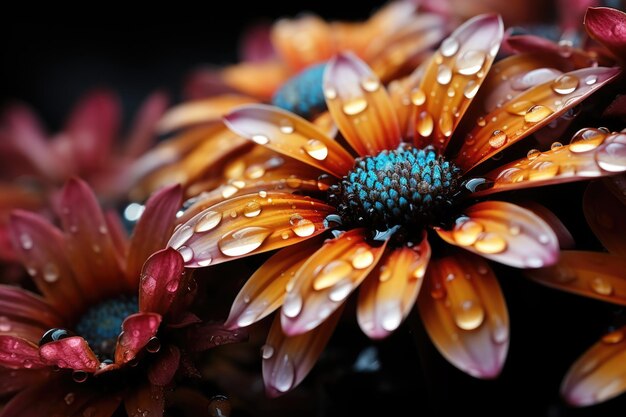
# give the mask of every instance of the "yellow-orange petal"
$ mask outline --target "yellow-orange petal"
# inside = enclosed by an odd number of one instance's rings
[[[614,196],[602,182],[592,182],[587,188],[583,198],[583,204],[584,214],[588,224],[606,249],[612,254],[626,258],[626,218],[623,216],[626,211],[626,207],[618,198]]]
[[[626,259],[611,254],[581,251],[562,251],[558,263],[550,267],[525,271],[526,276],[544,285],[561,290],[621,305],[626,305],[626,281],[623,274],[626,269]]]
[[[500,167],[484,175],[489,185],[475,192],[475,196],[486,195],[502,191],[576,181],[610,175],[626,171],[626,133],[617,133],[609,134],[599,129],[588,128],[580,131],[575,135],[570,144],[554,147],[547,152],[529,151],[528,156]]]
[[[272,27],[271,38],[273,44],[277,52],[280,56],[287,64],[292,71],[296,71],[307,67],[313,64],[327,60],[335,53],[335,44],[330,25],[323,20],[316,16],[309,14],[296,19],[284,19],[280,20]]]
[[[308,239],[310,240],[280,250],[263,264],[248,280],[238,294],[233,303],[229,316],[224,325],[228,328],[246,327],[264,318],[281,306],[289,284],[296,272],[318,249],[321,244],[318,239]]]
[[[177,228],[168,242],[168,246],[178,250],[183,257],[186,267],[194,268],[207,266],[291,245],[310,238],[326,230],[324,220],[327,215],[334,212],[335,208],[309,197],[275,192],[262,192],[230,199],[210,207],[201,212]]]
[[[309,332],[295,336],[287,336],[283,333],[280,316],[276,316],[267,338],[266,344],[262,347],[263,369],[263,376],[267,394],[271,397],[277,397],[289,391],[298,385],[306,376],[313,366],[329,340],[336,326],[343,309],[342,306],[329,317],[321,324]]]
[[[500,373],[507,354],[509,343],[509,318],[504,298],[494,273],[485,260],[467,253],[459,253],[454,256],[431,260],[426,275],[425,284],[418,300],[418,306],[422,320],[431,339],[442,355],[456,367],[475,377],[488,379],[497,377]]]
[[[242,105],[257,102],[253,98],[240,95],[229,94],[199,100],[191,101],[180,104],[168,110],[159,121],[157,128],[161,133],[189,127],[196,124],[219,121],[226,114],[235,108]]]
[[[256,143],[325,171],[340,178],[352,168],[354,159],[342,146],[329,137],[317,127],[299,116],[275,107],[264,105],[247,105],[239,108],[227,115],[224,120],[228,127],[238,134],[255,142]]]
[[[424,104],[426,97],[426,93],[419,88],[427,63],[423,63],[408,76],[404,78],[392,81],[387,87],[398,121],[402,137],[413,137],[415,116],[416,109]]]
[[[626,389],[626,351],[625,326],[606,334],[579,358],[568,371],[561,385],[561,394],[568,403],[574,406],[588,406],[603,402],[623,393]]]
[[[353,149],[361,156],[375,155],[384,150],[396,149],[401,140],[401,136],[397,119],[390,99],[379,79],[364,62],[351,53],[345,52],[334,57],[327,65],[324,76],[323,87],[328,109],[344,137]]]
[[[263,101],[269,101],[280,86],[289,79],[291,73],[284,63],[277,60],[270,60],[261,62],[240,63],[236,65],[232,65],[225,68],[221,71],[220,78],[226,85],[235,89],[235,90],[259,99]]]
[[[555,79],[538,85],[529,89],[482,117],[482,122],[478,123],[468,134],[472,139],[464,142],[455,161],[458,166],[467,171],[534,132],[554,120],[579,103],[618,75],[621,71],[616,68],[595,67],[568,72]]]
[[[311,256],[307,260],[298,270],[295,275],[283,303],[281,314],[282,327],[286,334],[293,336],[307,332],[319,325],[334,311],[345,302],[348,297],[359,285],[376,265],[383,254],[387,242],[369,242],[366,237],[366,229],[357,229],[343,233],[338,237],[328,241]]]
[[[412,309],[418,296],[430,257],[431,251],[428,241],[424,238],[420,244],[411,248],[407,247],[398,248],[386,254],[375,269],[362,284],[359,293],[357,316],[361,329],[372,339],[380,339],[385,337],[396,330]]]
[[[478,16],[464,23],[442,42],[437,53],[432,57],[423,77],[419,88],[426,93],[426,101],[416,110],[415,129],[415,143],[420,146],[431,144],[444,151],[452,134],[478,90],[498,51],[503,35],[503,26],[501,18],[495,14]]]
[[[495,201],[476,203],[466,209],[463,216],[459,217],[451,230],[436,229],[439,236],[449,243],[475,253],[489,259],[511,266],[519,268],[538,268],[554,264],[558,260],[559,248],[557,237],[547,223],[534,213],[511,203]]]

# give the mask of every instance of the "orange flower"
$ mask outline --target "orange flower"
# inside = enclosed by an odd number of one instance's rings
[[[357,316],[362,330],[372,338],[383,338],[396,329],[412,308],[425,281],[418,304],[427,331],[442,354],[457,367],[474,376],[489,379],[499,375],[508,349],[510,320],[495,275],[484,258],[518,268],[538,268],[554,264],[558,258],[558,238],[545,219],[529,210],[504,201],[475,202],[475,198],[503,191],[615,174],[626,170],[623,154],[626,143],[617,135],[585,135],[568,145],[555,144],[548,152],[533,151],[526,157],[489,171],[490,159],[565,113],[618,74],[618,69],[595,67],[560,73],[560,57],[521,55],[500,61],[487,76],[503,36],[503,25],[497,15],[483,15],[466,22],[449,37],[426,65],[408,78],[390,86],[390,97],[369,67],[352,54],[339,54],[327,66],[323,86],[329,110],[344,139],[335,141],[311,123],[291,113],[265,105],[246,105],[225,116],[226,123],[234,132],[270,149],[235,159],[227,169],[233,180],[197,198],[167,245],[179,250],[188,268],[202,267],[280,248],[247,282],[233,304],[226,326],[243,328],[281,308],[263,350],[263,371],[269,395],[279,395],[295,387],[309,371],[331,335],[346,299],[360,285]],[[448,247],[439,253],[440,239],[465,251]],[[335,238],[323,241],[320,235],[331,229]],[[431,258],[432,245],[437,244],[437,258]],[[487,92],[477,94],[482,84]]]

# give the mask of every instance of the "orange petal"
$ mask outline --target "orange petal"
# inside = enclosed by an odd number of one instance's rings
[[[479,88],[497,53],[503,36],[503,25],[499,16],[493,14],[478,16],[466,22],[457,29],[443,42],[427,68],[421,82],[420,88],[426,95],[425,103],[418,107],[415,122],[415,142],[419,145],[431,144],[444,151],[452,134]]]
[[[340,307],[337,311],[325,320],[321,325],[306,333],[289,337],[282,332],[280,316],[276,316],[265,344],[262,349],[263,365],[263,376],[267,394],[271,397],[277,397],[294,388],[303,380],[312,368],[333,333],[343,309]]]
[[[225,117],[225,122],[234,132],[259,144],[323,170],[340,178],[352,168],[355,159],[334,140],[328,137],[314,125],[304,119],[289,112],[268,105],[248,105],[235,110]]]
[[[493,111],[483,116],[465,140],[455,161],[458,166],[467,171],[534,132],[560,116],[617,76],[621,71],[616,68],[595,67],[582,69],[564,74],[552,81],[548,81],[529,89]]]
[[[334,208],[309,197],[273,192],[262,192],[230,199],[215,205],[201,212],[178,228],[171,237],[168,245],[180,251],[187,266],[193,268],[207,266],[295,244],[325,231],[324,220],[327,215],[334,212]]]
[[[256,100],[249,97],[231,94],[224,95],[193,101],[183,103],[168,110],[159,121],[158,126],[158,131],[162,133],[176,130],[188,127],[195,124],[219,121],[226,114],[238,106],[256,102]]]
[[[344,303],[347,298],[359,285],[376,265],[383,254],[387,242],[381,242],[377,245],[367,241],[365,229],[356,229],[345,233],[338,237],[328,241],[300,267],[293,278],[292,286],[285,297],[281,311],[281,317],[283,329],[287,335],[295,335],[307,332],[319,325],[335,310]]]
[[[405,137],[413,137],[415,115],[416,109],[424,103],[426,98],[425,94],[419,87],[426,68],[425,62],[408,76],[402,79],[392,81],[388,86],[389,93],[395,112],[397,116],[401,134]]]
[[[503,191],[575,181],[609,175],[626,171],[626,133],[618,133],[610,134],[598,129],[583,129],[576,134],[569,145],[554,147],[550,151],[542,152],[534,150],[530,151],[528,156],[500,167],[484,175],[488,182],[489,186],[477,191],[474,196],[490,194]]]
[[[626,219],[624,215],[626,207],[619,199],[612,194],[602,182],[592,182],[587,188],[583,198],[583,207],[586,220],[588,224],[607,250],[613,254],[626,258]]]
[[[425,287],[420,296],[418,303],[420,314],[428,334],[442,355],[456,367],[475,377],[488,379],[498,377],[507,355],[509,343],[509,319],[504,299],[495,275],[485,260],[466,253],[459,253],[452,257],[431,260],[427,272]]]
[[[296,71],[308,67],[313,64],[327,60],[335,53],[335,47],[330,25],[318,17],[313,15],[307,15],[296,19],[283,19],[279,21],[273,26],[271,34],[272,42],[277,52],[290,68]]]
[[[221,80],[228,86],[233,88],[238,91],[264,101],[269,101],[277,90],[290,77],[290,72],[283,62],[277,61],[265,61],[263,62],[242,63],[225,68],[220,75]]]
[[[351,53],[347,52],[335,56],[329,63],[325,71],[323,86],[328,108],[344,137],[356,152],[362,156],[378,154],[381,150],[394,150],[399,145],[401,138],[398,122],[390,99],[377,76],[370,69],[366,64]]]
[[[380,339],[385,337],[396,330],[413,308],[421,287],[424,274],[430,258],[431,250],[428,242],[425,238],[419,246],[398,248],[385,255],[378,267],[362,284],[359,293],[357,316],[361,329],[372,339]]]
[[[524,271],[528,277],[550,287],[569,292],[621,305],[626,305],[626,281],[623,276],[626,269],[626,259],[614,255],[603,253],[579,251],[562,251],[558,263],[552,267]]]
[[[310,239],[300,244],[291,246],[279,251],[264,263],[248,280],[238,294],[232,305],[229,316],[224,325],[229,328],[246,327],[266,317],[282,305],[288,284],[292,279],[299,268],[318,250],[320,243],[318,239]]]
[[[519,268],[538,268],[556,263],[559,249],[557,237],[547,223],[530,211],[506,202],[491,201],[478,203],[469,207],[464,211],[465,215],[458,218],[452,230],[436,230],[440,237],[449,243],[503,264]]]
[[[626,326],[607,334],[582,355],[570,368],[561,385],[561,392],[566,401],[573,406],[588,406],[603,402],[623,393],[626,389],[626,369],[624,365],[626,361],[626,342],[625,338]]]

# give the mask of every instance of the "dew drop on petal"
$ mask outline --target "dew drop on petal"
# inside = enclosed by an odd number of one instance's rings
[[[480,85],[475,81],[474,80],[470,80],[467,84],[464,90],[464,96],[468,99],[470,99],[474,98],[479,89]]]
[[[284,119],[279,122],[280,127],[280,131],[285,134],[290,134],[294,132],[294,126],[292,122],[288,119]]]
[[[336,283],[329,291],[328,296],[331,301],[338,302],[343,301],[352,291],[354,287],[352,281],[348,279],[344,279]]]
[[[51,263],[47,263],[43,268],[42,272],[44,281],[51,283],[58,281],[59,277],[59,272],[58,268],[55,264]]]
[[[258,179],[262,177],[265,173],[265,169],[262,165],[256,164],[252,165],[250,165],[245,171],[245,176],[250,179]]]
[[[575,91],[579,84],[579,79],[573,75],[563,74],[554,80],[551,85],[552,90],[558,94],[564,95],[569,94]]]
[[[212,263],[212,259],[213,258],[209,257],[201,260],[197,260],[196,262],[198,266],[204,267],[208,266]]]
[[[453,317],[456,325],[463,330],[473,330],[479,327],[483,323],[485,316],[485,311],[479,303],[471,300],[466,300],[461,302],[459,306],[453,309]]]
[[[580,130],[573,136],[569,146],[569,150],[574,153],[582,153],[587,152],[596,148],[603,142],[605,137],[606,137],[606,133],[598,129],[590,128],[586,128]]]
[[[253,135],[251,139],[256,143],[260,145],[265,145],[269,143],[269,139],[267,136],[260,134],[255,134],[257,135]]]
[[[598,81],[598,77],[594,75],[590,75],[585,78],[584,83],[589,86],[593,85]]]
[[[85,382],[88,378],[88,373],[83,371],[77,370],[76,370],[72,372],[72,378],[75,382],[80,383],[81,383]]]
[[[314,290],[322,290],[331,287],[340,281],[348,277],[353,272],[352,266],[347,262],[343,260],[333,260],[323,267],[313,281],[313,286]]]
[[[208,211],[198,220],[194,228],[195,232],[205,232],[210,230],[214,228],[221,222],[222,218],[222,214],[218,212],[212,211]]]
[[[542,153],[538,150],[536,149],[532,149],[527,152],[527,158],[532,161],[539,157],[541,154]]]
[[[412,103],[416,106],[420,106],[425,103],[426,97],[424,91],[417,87],[411,90],[410,95],[410,99]]]
[[[273,372],[273,384],[276,389],[281,392],[287,392],[292,388],[295,381],[295,368],[293,363],[286,353],[281,360],[276,363],[276,368]]]
[[[624,332],[621,330],[616,330],[609,333],[608,333],[602,337],[602,342],[606,343],[607,344],[615,344],[621,342],[624,338]]]
[[[374,255],[369,249],[361,247],[356,250],[352,258],[352,266],[356,269],[364,269],[372,265],[374,259]]]
[[[274,348],[270,345],[268,344],[266,344],[262,346],[261,351],[261,355],[263,359],[269,359],[273,356],[274,352]]]
[[[150,353],[158,353],[161,348],[161,344],[160,340],[156,337],[151,337],[144,348]]]
[[[508,326],[506,326],[500,318],[497,317],[493,319],[493,327],[492,338],[495,343],[499,344],[503,344],[508,340],[509,336],[509,331]]]
[[[525,116],[529,109],[535,105],[530,101],[522,100],[520,101],[515,101],[507,105],[505,109],[508,113],[515,115],[521,116]]]
[[[7,332],[11,331],[12,327],[11,322],[7,316],[0,316],[0,332]]]
[[[26,233],[22,233],[19,237],[20,242],[21,246],[24,250],[28,250],[32,249],[33,245],[33,241],[30,235]]]
[[[599,277],[595,277],[590,283],[591,289],[598,294],[606,296],[613,294],[614,289],[612,285],[609,281]]]
[[[373,92],[377,91],[380,87],[380,82],[377,78],[372,76],[369,76],[364,78],[360,82],[362,89],[368,92]]]
[[[436,78],[437,82],[442,85],[446,85],[451,82],[452,76],[452,72],[450,68],[448,66],[444,65],[440,65],[438,69],[438,72]]]
[[[326,98],[326,99],[333,100],[337,98],[337,91],[332,87],[328,87],[324,89],[324,94]]]
[[[484,229],[482,225],[476,221],[470,220],[465,220],[467,221],[460,222],[456,224],[452,232],[452,235],[456,243],[462,246],[469,246],[474,244],[482,233]]]
[[[489,140],[489,143],[491,147],[495,148],[499,148],[503,146],[507,143],[508,138],[505,132],[500,130],[495,130],[492,134]]]
[[[460,45],[458,40],[452,37],[449,37],[444,40],[441,44],[440,49],[441,54],[445,57],[450,57],[454,55],[458,50]]]
[[[184,225],[175,232],[170,241],[170,246],[175,249],[177,249],[187,242],[193,235],[194,231],[189,225]]]
[[[477,73],[482,67],[485,61],[486,56],[485,52],[478,50],[468,50],[461,56],[457,59],[456,64],[456,69],[460,74],[465,75],[472,75]]]
[[[626,171],[626,134],[618,134],[625,139],[620,142],[614,141],[606,143],[602,148],[598,149],[594,156],[599,167],[608,172],[619,172]]]
[[[193,250],[190,247],[186,246],[181,246],[181,247],[177,249],[181,255],[182,257],[184,262],[188,262],[193,258],[194,254]]]
[[[311,139],[302,147],[308,155],[317,160],[325,160],[328,155],[328,148],[324,143],[319,140],[315,139]]]
[[[433,117],[426,111],[422,111],[418,116],[416,122],[416,129],[419,134],[424,137],[427,137],[431,135],[434,127]]]
[[[244,216],[250,218],[258,216],[261,212],[261,206],[258,202],[254,201],[247,203],[243,210],[243,212]]]
[[[357,115],[361,113],[366,109],[368,105],[367,101],[364,96],[359,96],[345,101],[342,107],[343,112],[347,115],[352,116]]]
[[[172,279],[166,283],[166,290],[171,293],[174,293],[178,290],[180,281],[177,279]]]
[[[69,406],[74,403],[75,399],[75,394],[71,392],[69,392],[64,396],[64,400],[65,404]]]
[[[564,145],[560,142],[553,142],[551,145],[550,149],[553,151],[555,151],[562,148],[563,146]]]
[[[525,123],[530,123],[532,124],[537,123],[542,121],[551,115],[553,111],[547,107],[542,105],[534,105],[529,109],[524,116]]]
[[[293,318],[299,315],[302,309],[303,301],[299,294],[294,293],[290,293],[285,299],[282,308],[283,313],[286,317]]]
[[[292,229],[295,234],[300,237],[307,237],[312,235],[315,231],[315,224],[310,220],[302,218],[299,218],[292,223],[293,226]]]
[[[488,232],[481,235],[478,240],[474,243],[474,247],[480,252],[487,254],[493,254],[500,253],[506,250],[507,246],[506,242],[502,236],[496,233],[492,232]]]
[[[267,237],[271,234],[271,230],[265,227],[251,226],[226,233],[218,242],[218,246],[220,250],[224,255],[233,257],[245,255],[255,250],[261,246]]]
[[[476,122],[479,127],[484,127],[486,125],[486,121],[484,117],[483,118],[482,116],[477,118]]]
[[[226,396],[222,395],[214,395],[210,400],[207,409],[207,413],[209,417],[230,417],[232,410],[232,406],[229,400]]]

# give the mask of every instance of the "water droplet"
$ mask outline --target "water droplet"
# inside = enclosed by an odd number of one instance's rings
[[[444,65],[440,65],[438,69],[438,72],[436,78],[437,82],[442,85],[447,85],[451,80],[452,76],[452,72],[450,68],[448,66]]]
[[[204,267],[208,266],[212,263],[212,259],[211,257],[207,257],[207,258],[201,260],[197,260],[196,262],[198,266]]]
[[[75,382],[80,383],[81,383],[85,382],[88,378],[89,374],[86,372],[78,370],[76,370],[72,372],[72,378]]]
[[[450,137],[452,133],[453,127],[453,122],[452,117],[450,113],[446,111],[443,111],[440,116],[439,125],[440,130],[443,135],[447,137]]]
[[[75,398],[75,394],[71,392],[69,393],[67,393],[64,397],[64,402],[69,406],[74,403]]]
[[[525,116],[529,109],[533,107],[534,104],[530,101],[524,100],[519,101],[515,101],[511,103],[506,106],[505,110],[511,114],[521,116]]]
[[[335,302],[339,302],[344,300],[352,291],[354,287],[352,281],[348,279],[344,279],[336,283],[330,290],[328,296],[331,301]]]
[[[303,183],[303,181],[302,179],[295,176],[291,176],[285,180],[288,187],[296,189],[301,187]]]
[[[0,332],[7,332],[11,331],[12,327],[10,319],[6,316],[0,316]]]
[[[166,290],[171,293],[173,293],[177,291],[179,287],[180,280],[178,279],[172,279],[166,283]]]
[[[491,147],[495,148],[499,148],[506,144],[508,138],[505,132],[500,130],[495,130],[489,140],[489,143]]]
[[[229,417],[232,411],[232,406],[230,402],[226,396],[220,395],[216,395],[211,398],[208,405],[207,410],[209,417]]]
[[[410,99],[412,103],[416,106],[420,106],[425,103],[426,97],[424,91],[417,87],[411,90],[410,95]]]
[[[390,308],[383,312],[381,320],[381,327],[385,330],[390,332],[396,330],[400,325],[402,321],[402,314],[400,309],[396,306],[392,307],[394,308]]]
[[[488,232],[481,235],[477,241],[475,242],[474,247],[480,252],[487,254],[494,254],[503,252],[507,248],[507,244],[503,237],[496,233],[492,232]]]
[[[276,389],[281,392],[286,392],[292,388],[295,381],[295,370],[293,362],[286,353],[281,360],[276,363],[276,368],[272,374],[273,380],[273,384]]]
[[[290,219],[290,223],[293,225],[292,229],[295,234],[300,237],[307,237],[312,235],[315,231],[315,224],[311,220],[305,219],[297,215],[293,215]]]
[[[343,260],[333,260],[324,267],[321,270],[313,281],[313,288],[319,291],[331,287],[340,281],[350,276],[353,270],[349,263]]]
[[[614,290],[612,284],[608,281],[600,277],[595,277],[590,283],[591,289],[599,295],[608,296],[612,294]]]
[[[496,316],[493,320],[493,330],[492,337],[494,342],[498,344],[503,344],[508,340],[509,336],[509,329],[507,325],[505,325],[501,319]]]
[[[144,348],[150,353],[158,353],[161,348],[161,344],[160,340],[156,337],[151,337]]]
[[[188,241],[192,237],[194,232],[190,225],[184,225],[178,229],[174,234],[170,240],[170,246],[175,249],[177,249]]]
[[[541,155],[541,151],[540,151],[536,149],[532,149],[527,152],[527,158],[532,161],[539,157]]]
[[[579,84],[579,79],[573,75],[563,74],[553,81],[551,85],[552,90],[559,94],[563,95],[570,94],[575,91]]]
[[[522,230],[522,226],[519,224],[515,223],[511,223],[509,226],[508,230],[511,235],[516,236],[520,234]]]
[[[464,246],[469,246],[474,244],[478,239],[484,229],[482,225],[476,221],[470,220],[466,220],[456,224],[453,230],[452,234],[454,239],[459,245]]]
[[[486,125],[486,121],[484,117],[483,118],[482,116],[477,118],[476,122],[479,127],[484,127]]]
[[[270,228],[251,226],[226,233],[218,242],[218,246],[220,250],[224,255],[233,257],[245,255],[259,248],[265,240],[271,233]]]
[[[326,174],[323,174],[318,177],[317,182],[317,186],[320,191],[327,191],[330,186],[334,184],[334,180],[330,175]]]
[[[326,98],[326,99],[333,100],[337,98],[337,91],[332,87],[328,87],[324,89],[324,94]]]
[[[19,238],[21,245],[24,250],[28,250],[32,249],[33,245],[33,241],[30,235],[26,233],[21,233],[23,234],[20,234]]]
[[[373,92],[377,91],[380,87],[380,82],[376,77],[372,76],[364,77],[361,81],[361,86],[365,91],[369,92]]]
[[[606,141],[604,146],[597,151],[594,156],[597,164],[602,169],[609,172],[619,172],[626,171],[626,134],[619,134],[617,135],[609,136]]]
[[[460,45],[457,39],[450,37],[444,40],[441,44],[440,49],[441,54],[445,57],[450,57],[454,55],[458,50]]]
[[[416,123],[416,129],[419,134],[424,137],[427,137],[431,135],[434,127],[433,117],[426,111],[422,111],[418,116]]]
[[[555,142],[551,144],[551,150],[554,151],[555,151],[562,148],[563,146],[564,145],[560,142]]]
[[[273,356],[274,352],[274,348],[270,345],[266,344],[262,346],[261,350],[261,354],[263,359],[269,359]]]
[[[470,80],[467,84],[464,90],[464,95],[467,99],[471,99],[474,98],[480,87],[479,83],[474,80]]]
[[[218,212],[212,211],[208,211],[198,220],[195,226],[194,230],[199,233],[204,232],[211,230],[217,226],[221,222],[222,218],[222,214]]]
[[[343,111],[346,115],[353,116],[357,115],[363,112],[367,108],[368,104],[367,100],[363,96],[359,96],[345,101],[342,107]]]
[[[540,268],[544,266],[544,262],[540,257],[536,256],[530,256],[524,260],[525,265],[529,268]]]
[[[483,65],[485,61],[486,55],[483,51],[477,50],[468,50],[461,56],[457,59],[456,64],[456,69],[460,74],[465,75],[471,75],[475,74],[480,70]]]
[[[500,42],[499,40],[495,40],[491,45],[489,50],[489,54],[493,57],[495,57],[497,54],[499,50],[500,46]]]
[[[59,272],[58,268],[55,264],[51,263],[47,263],[43,268],[43,278],[45,282],[52,283],[58,281],[59,277]]]
[[[285,134],[290,134],[294,132],[294,126],[292,122],[288,119],[284,119],[280,121],[280,131]]]
[[[539,68],[534,70],[530,71],[523,75],[511,81],[511,87],[516,90],[520,91],[525,90],[540,84],[545,83],[552,80],[557,76],[563,74],[559,71],[551,68]]]
[[[262,209],[260,204],[259,203],[255,201],[251,201],[244,207],[243,212],[244,216],[250,218],[258,216],[261,212]]]
[[[286,317],[293,318],[300,314],[303,305],[303,301],[299,294],[293,293],[289,293],[285,298],[282,308],[282,312]]]
[[[267,136],[260,134],[255,134],[257,135],[253,135],[251,139],[256,143],[260,145],[265,145],[269,143],[269,139]]]
[[[596,148],[603,142],[606,135],[604,132],[598,129],[590,128],[586,128],[580,130],[573,136],[569,146],[569,150],[574,153],[582,153],[587,152]]]
[[[602,342],[606,343],[607,344],[615,344],[621,342],[624,338],[624,334],[622,330],[616,330],[607,334],[602,337]]]
[[[181,247],[177,249],[181,255],[182,257],[184,262],[188,262],[193,258],[194,254],[193,250],[190,247],[186,246],[181,246]]]
[[[464,300],[457,307],[453,309],[453,317],[456,325],[463,330],[473,330],[479,327],[483,323],[485,316],[485,311],[479,303],[471,300]]]
[[[248,167],[245,171],[245,176],[250,179],[257,179],[262,177],[265,173],[265,169],[262,165],[256,164]]]
[[[553,111],[547,107],[542,105],[535,105],[530,108],[524,116],[525,123],[530,123],[534,124],[542,121],[551,115]]]
[[[70,337],[74,336],[74,334],[66,329],[58,328],[52,328],[45,332],[39,342],[39,346],[43,346],[44,344],[56,341]]]
[[[374,256],[372,252],[367,248],[361,247],[356,250],[352,258],[352,266],[356,269],[364,269],[372,265],[374,260]]]
[[[267,196],[267,192],[263,190],[262,190],[258,192],[259,196],[259,197],[264,198],[268,197]]]
[[[589,86],[592,85],[593,85],[598,81],[598,77],[595,75],[590,75],[585,78],[584,83]]]
[[[307,154],[313,158],[317,160],[325,160],[328,155],[328,148],[324,143],[319,140],[315,139],[310,139],[303,147]]]

